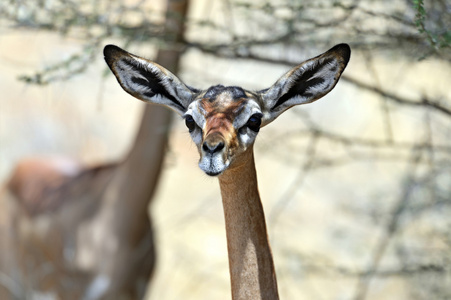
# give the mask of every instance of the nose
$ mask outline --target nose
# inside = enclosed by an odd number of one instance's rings
[[[220,141],[213,142],[209,143],[210,142],[205,141],[202,146],[202,148],[206,153],[213,154],[220,151],[224,148],[224,142]]]

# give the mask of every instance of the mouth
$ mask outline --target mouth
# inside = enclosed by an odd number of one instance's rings
[[[219,175],[223,172],[219,171],[220,172],[214,171],[205,171],[205,173],[209,176],[210,176],[214,177]]]
[[[200,169],[205,172],[208,176],[213,176],[211,177],[217,176],[221,174],[227,169],[229,165],[228,161],[223,161],[223,159],[219,156],[205,156],[200,159],[199,164]]]

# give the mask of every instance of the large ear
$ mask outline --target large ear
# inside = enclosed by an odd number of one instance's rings
[[[312,102],[318,100],[329,92],[334,88],[346,66],[350,58],[351,48],[346,44],[340,44],[335,46],[326,52],[314,58],[305,61],[288,72],[283,76],[272,86],[268,89],[264,90],[258,92],[263,100],[263,111],[264,109],[263,125],[268,124],[276,118],[283,112],[293,106]]]
[[[143,101],[165,105],[173,109],[177,112],[182,115],[186,112],[187,108],[199,91],[187,86],[182,82],[172,73],[163,67],[153,62],[129,53],[114,45],[107,45],[104,50],[105,61],[116,77],[119,83],[124,90],[133,96]]]

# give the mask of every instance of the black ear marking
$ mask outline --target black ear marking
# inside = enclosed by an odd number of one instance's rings
[[[128,55],[129,53],[118,47],[114,45],[110,44],[105,46],[103,51],[104,57],[104,58],[111,70],[112,66],[112,65],[116,59],[123,55]]]
[[[185,109],[183,105],[172,95],[170,94],[164,86],[163,81],[159,76],[159,74],[151,69],[140,66],[136,61],[130,60],[124,60],[123,63],[127,64],[129,68],[134,68],[139,75],[139,77],[135,76],[131,77],[131,81],[136,84],[142,86],[142,95],[151,98],[157,96],[164,97],[171,101],[180,109]]]
[[[350,59],[351,53],[351,49],[349,45],[345,43],[341,43],[341,44],[336,45],[327,51],[326,53],[334,53],[343,60],[342,61],[342,62],[345,68],[348,63]]]
[[[278,80],[270,88],[256,92],[261,96],[263,108],[265,112],[263,122],[264,126],[276,118],[283,112],[291,107],[296,105],[309,103],[319,99],[331,91],[336,85],[350,58],[351,48],[346,44],[340,44],[333,47],[324,53],[318,56],[303,62],[288,72]]]
[[[124,72],[131,69],[140,75],[139,77],[133,76],[129,79],[134,83],[142,87],[142,95],[151,98],[158,95],[167,98],[180,108],[183,109],[183,105],[165,89],[157,73],[148,68],[144,68],[135,60],[131,59],[131,54],[114,45],[107,45],[104,49],[105,60],[114,73],[116,73],[114,69],[117,68]],[[125,54],[126,59],[122,59],[119,64],[115,63],[120,55],[124,56]],[[126,90],[128,92],[134,96],[137,94]],[[119,83],[122,84],[118,76]]]
[[[322,84],[325,82],[325,79],[321,77],[315,77],[315,74],[324,66],[332,63],[333,59],[329,58],[322,61],[318,61],[313,64],[309,69],[303,71],[300,75],[293,79],[296,83],[291,86],[288,91],[279,98],[275,104],[271,109],[275,109],[276,108],[290,99],[299,95],[302,95],[307,98],[311,98],[314,96],[312,92],[309,92],[310,89]],[[337,65],[333,65],[330,69],[331,72],[336,72],[338,67]]]
[[[189,105],[200,91],[186,85],[168,70],[154,62],[131,54],[114,45],[107,45],[104,49],[105,60],[121,86],[126,92],[143,101],[167,106],[173,109],[181,115],[185,112]]]

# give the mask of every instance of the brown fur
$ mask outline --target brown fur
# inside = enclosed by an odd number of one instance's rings
[[[232,168],[227,169],[219,178],[225,216],[229,262],[232,290],[232,299],[278,299],[278,290],[273,260],[267,234],[264,213],[259,194],[253,154],[253,150],[251,147],[236,160]]]
[[[202,108],[205,112],[206,118],[206,124],[204,130],[203,140],[209,143],[217,143],[217,139],[223,139],[229,152],[238,147],[237,134],[236,130],[233,126],[233,120],[236,114],[239,113],[243,106],[244,99],[240,99],[239,101],[231,101],[229,98],[225,106],[223,101],[209,101],[205,99],[201,103]]]
[[[220,185],[225,217],[231,281],[233,299],[278,299],[278,290],[272,255],[267,235],[264,213],[259,194],[252,146],[235,159],[232,166],[219,176]],[[219,95],[217,101],[202,101],[202,107],[205,112],[206,118],[204,141],[211,144],[217,143],[219,138],[226,144],[224,154],[235,157],[239,145],[237,139],[237,129],[233,127],[233,120],[243,107],[244,99],[237,101],[226,99],[228,95]]]

